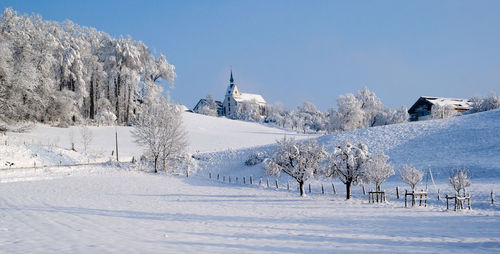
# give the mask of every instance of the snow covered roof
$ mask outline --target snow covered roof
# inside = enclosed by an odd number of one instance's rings
[[[469,110],[472,106],[472,102],[470,100],[466,99],[449,98],[437,97],[423,96],[421,97],[425,99],[434,105],[445,106],[451,105],[451,106],[455,107],[455,109],[465,110]]]
[[[266,102],[262,96],[258,94],[242,93],[240,93],[239,96],[234,97],[234,99],[238,102],[254,102],[260,104],[266,104]]]

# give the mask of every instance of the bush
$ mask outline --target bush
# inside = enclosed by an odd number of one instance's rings
[[[267,153],[263,152],[255,151],[257,152],[253,152],[245,162],[245,165],[249,166],[253,166],[262,162],[267,158]]]

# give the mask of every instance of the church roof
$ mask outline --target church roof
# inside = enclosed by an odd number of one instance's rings
[[[266,104],[266,102],[262,96],[258,94],[242,93],[240,93],[240,95],[233,98],[238,102],[254,102],[260,104]]]

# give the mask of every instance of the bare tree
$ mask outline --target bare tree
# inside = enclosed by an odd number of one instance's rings
[[[381,190],[380,186],[384,181],[395,173],[392,164],[388,161],[389,157],[380,151],[372,158],[368,161],[366,165],[363,173],[363,177],[366,183],[374,183],[376,187],[376,192]]]
[[[353,145],[347,140],[341,146],[337,146],[329,157],[327,165],[323,173],[327,177],[338,178],[346,185],[346,199],[351,199],[351,184],[363,184],[363,170],[370,157],[367,146],[361,143],[357,146]]]
[[[415,186],[422,181],[423,175],[424,173],[421,171],[412,166],[408,165],[403,165],[403,169],[400,173],[401,180],[406,183],[411,187],[413,193],[415,190]]]
[[[299,184],[301,196],[305,196],[304,183],[312,177],[317,171],[326,154],[322,145],[321,148],[315,140],[310,141],[303,143],[299,143],[294,139],[287,139],[285,136],[283,139],[277,141],[278,149],[271,158],[265,160],[265,164],[268,174],[278,176],[283,172],[295,179]]]
[[[88,148],[93,139],[93,137],[92,133],[88,127],[86,126],[82,126],[80,129],[80,131],[81,139],[85,154],[87,155]]]
[[[452,175],[449,179],[450,184],[455,190],[458,196],[459,194],[460,196],[460,191],[463,190],[463,195],[465,196],[466,191],[466,187],[468,187],[472,184],[469,178],[469,172],[465,168],[463,169],[458,169],[452,170]]]
[[[146,147],[154,160],[154,172],[158,173],[158,162],[161,161],[164,169],[166,169],[167,162],[184,151],[187,145],[186,134],[182,127],[182,116],[180,111],[175,106],[169,105],[165,102],[148,106],[144,113],[138,118],[137,124],[132,132],[135,138],[135,142],[142,146]]]

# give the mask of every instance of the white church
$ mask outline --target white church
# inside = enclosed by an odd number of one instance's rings
[[[239,105],[247,103],[250,104],[255,104],[258,106],[260,114],[263,115],[265,114],[265,110],[266,102],[262,96],[258,94],[243,93],[239,92],[237,86],[234,82],[233,75],[231,69],[230,83],[227,89],[224,100],[222,104],[222,115],[227,117],[232,118],[236,117]]]

